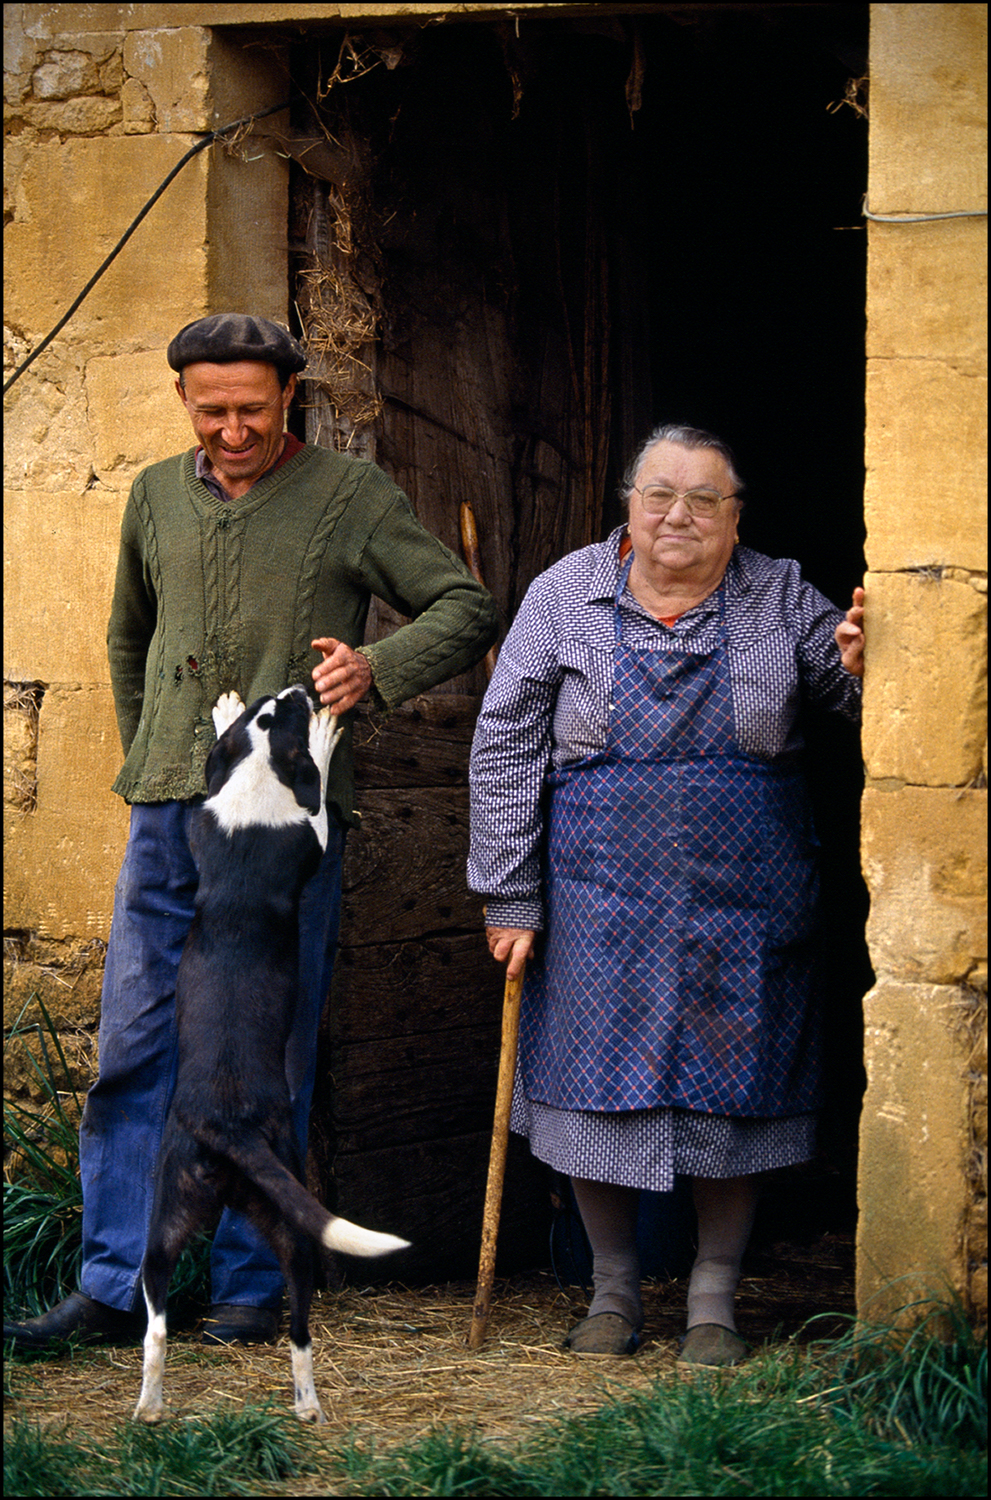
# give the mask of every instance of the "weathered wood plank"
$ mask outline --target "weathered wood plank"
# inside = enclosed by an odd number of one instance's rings
[[[336,962],[327,1029],[334,1047],[400,1037],[419,1038],[422,1034],[480,1025],[498,1028],[501,1010],[504,971],[490,957],[480,924],[476,932],[445,934],[406,942],[355,946],[342,949]]]
[[[369,1280],[474,1276],[477,1266],[499,1053],[503,971],[490,960],[481,929],[473,933],[451,933],[414,941],[352,947],[341,951],[321,1049],[321,1076],[331,1084],[320,1116],[330,1133],[331,1177],[328,1187],[341,1212],[413,1238],[414,1249],[379,1265],[362,1265],[361,1275]],[[545,1259],[549,1218],[546,1169],[531,1160],[526,1143],[513,1137],[500,1242],[504,1267],[540,1263]]]
[[[348,839],[343,874],[341,945],[346,946],[411,939],[435,932],[455,929],[477,931],[482,925],[482,901],[467,889],[465,866],[467,852],[469,795],[467,787],[371,790],[361,793],[362,832]]]
[[[386,1147],[395,1140],[409,1141],[489,1128],[493,1106],[499,1053],[503,972],[490,958],[481,932],[438,937],[426,941],[351,948],[340,953],[325,1036],[327,1065],[335,1083],[331,1110],[337,1149],[344,1152]]]
[[[361,705],[357,711],[354,731],[356,784],[360,792],[374,788],[421,787],[463,785],[467,782],[470,749],[481,698],[440,692],[411,699],[387,716],[373,712]]]
[[[477,1274],[490,1137],[481,1135],[453,1136],[431,1143],[397,1144],[386,1150],[337,1155],[334,1166],[336,1211],[369,1226],[402,1235],[412,1241],[411,1249],[378,1261],[362,1261],[356,1271],[364,1281],[469,1278]],[[533,1160],[524,1141],[512,1137],[508,1156],[500,1231],[498,1265],[501,1272],[546,1262],[551,1212],[547,1169]]]
[[[334,1055],[333,1068],[338,1084],[334,1097],[333,1121],[338,1152],[384,1149],[397,1142],[435,1141],[448,1134],[464,1134],[491,1128],[498,1062],[498,1039],[491,1032],[450,1032],[434,1044],[434,1057],[420,1057],[405,1041],[344,1049]]]

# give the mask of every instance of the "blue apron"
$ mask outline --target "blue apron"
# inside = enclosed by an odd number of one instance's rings
[[[718,590],[719,644],[711,653],[659,652],[625,645],[619,606],[633,557],[622,568],[615,600],[614,696],[605,750],[550,774],[546,866],[547,926],[543,955],[528,965],[520,1032],[520,1080],[527,1098],[567,1110],[614,1111],[671,1107],[742,1117],[777,1117],[810,1112],[820,1104],[818,1015],[814,999],[817,886],[816,843],[804,777],[791,766],[780,767],[743,754],[736,743],[725,625],[724,585]]]

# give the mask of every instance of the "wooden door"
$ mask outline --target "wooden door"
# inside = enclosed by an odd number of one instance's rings
[[[505,36],[488,27],[465,26],[407,34],[398,64],[373,68],[315,103],[334,43],[297,59],[309,101],[298,119],[293,205],[297,303],[319,376],[304,383],[307,440],[334,444],[378,462],[407,493],[424,525],[460,555],[459,511],[467,499],[476,518],[484,576],[508,625],[532,577],[563,554],[603,535],[611,436],[610,204],[617,188],[603,116],[623,107],[621,89],[608,101],[577,81],[568,55],[541,42],[526,63],[532,76],[516,113]],[[486,679],[482,665],[381,722],[359,715],[357,775],[363,830],[348,843],[341,945],[324,1040],[315,1129],[341,1212],[411,1237],[416,1248],[381,1273],[431,1277],[469,1273],[477,1257],[498,1053],[502,978],[484,946],[481,903],[466,890],[468,747]],[[549,1210],[545,1176],[518,1141],[512,1154],[500,1246],[504,1262],[544,1258]],[[403,623],[380,603],[370,615],[368,639],[378,639]]]

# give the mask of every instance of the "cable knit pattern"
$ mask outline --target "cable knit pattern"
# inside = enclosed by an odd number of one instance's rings
[[[196,474],[195,449],[152,466],[137,476],[124,514],[113,606],[108,633],[108,654],[120,733],[126,760],[113,788],[129,802],[156,802],[202,795],[205,761],[215,737],[210,712],[219,693],[235,689],[247,703],[299,680],[309,686],[318,657],[309,641],[329,635],[356,647],[362,643],[372,593],[412,621],[391,636],[363,649],[372,667],[374,702],[386,710],[473,666],[491,645],[499,627],[494,603],[458,558],[421,527],[403,493],[375,465],[324,449],[305,446],[233,502],[219,499]],[[350,714],[332,763],[328,801],[346,822],[354,822]]]
[[[298,587],[297,618],[299,623],[292,649],[292,660],[305,660],[310,654],[308,633],[304,624],[311,616],[326,553],[341,516],[341,508],[338,506],[328,510],[319,518],[301,570]],[[345,503],[354,492],[354,482],[346,491],[342,488]],[[356,482],[359,474],[348,475],[349,480]]]

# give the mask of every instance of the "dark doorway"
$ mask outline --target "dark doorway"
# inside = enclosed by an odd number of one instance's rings
[[[351,346],[352,372],[375,409],[363,428],[334,407],[332,382],[310,390],[309,436],[321,412],[321,440],[364,444],[408,493],[426,525],[459,551],[459,501],[470,500],[478,522],[483,570],[508,622],[533,576],[571,548],[602,538],[621,519],[615,490],[628,458],[654,423],[676,419],[716,430],[734,446],[749,492],[740,534],[752,547],[799,560],[808,579],[839,603],[862,578],[865,238],[859,213],[866,182],[866,121],[841,101],[849,78],[866,73],[867,5],[684,6],[631,17],[615,4],[579,19],[495,20],[364,32],[314,31],[295,50],[294,292],[305,323],[312,313],[305,273],[322,259],[369,317],[375,338]],[[852,1228],[855,1212],[856,1130],[863,1084],[860,1000],[870,981],[858,854],[860,739],[846,724],[809,722],[810,769],[823,846],[828,959],[830,1103],[822,1125],[820,1157],[765,1203],[765,1233],[780,1236]],[[457,1126],[484,1163],[492,1095],[485,1083],[474,1124]],[[466,698],[467,722],[486,681],[480,669],[446,688]],[[500,996],[490,973],[478,983],[495,1027]],[[466,976],[483,974],[486,953],[468,944]],[[348,1065],[327,1041],[339,1088]],[[463,1244],[478,1247],[475,1204]],[[371,630],[388,632],[396,622],[379,613]],[[361,1155],[361,1133],[350,1132],[347,1151]],[[445,1268],[465,1274],[461,1247]]]

